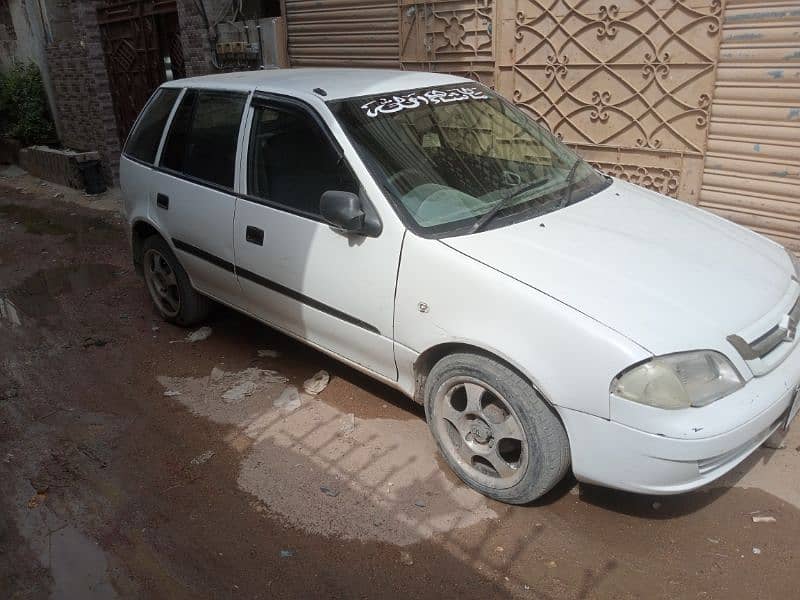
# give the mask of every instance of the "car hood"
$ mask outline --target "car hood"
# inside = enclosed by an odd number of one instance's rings
[[[726,336],[740,331],[776,307],[791,284],[792,266],[782,246],[712,214],[628,183],[616,180],[611,186],[586,200],[538,218],[476,234],[443,239],[448,246],[549,295],[621,333],[654,354],[711,347],[728,352]]]

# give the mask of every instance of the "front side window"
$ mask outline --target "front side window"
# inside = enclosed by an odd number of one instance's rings
[[[235,161],[239,130],[247,94],[208,90],[187,90],[176,112],[162,153],[161,167],[213,184],[231,189],[234,183]]]
[[[145,109],[130,136],[125,147],[124,154],[150,164],[154,163],[164,128],[180,91],[176,89],[159,89]]]
[[[333,190],[359,192],[354,177],[317,123],[301,110],[290,107],[256,107],[251,132],[249,159],[248,194],[285,206],[293,211],[312,216],[319,216],[320,198],[324,192]]]
[[[330,107],[373,174],[388,192],[406,222],[413,228],[429,234],[442,235],[465,233],[485,227],[494,227],[547,213],[592,195],[608,184],[605,178],[525,114],[477,83],[415,90],[387,96],[360,97],[331,102]]]

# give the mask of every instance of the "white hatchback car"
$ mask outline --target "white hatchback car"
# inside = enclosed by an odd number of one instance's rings
[[[528,503],[551,489],[571,467],[578,480],[639,492],[667,494],[695,489],[731,469],[797,414],[800,364],[796,326],[800,311],[798,262],[781,246],[707,212],[599,173],[510,103],[473,81],[442,74],[375,70],[303,69],[227,74],[169,82],[156,92],[134,126],[121,158],[121,179],[134,256],[158,311],[169,321],[188,326],[205,318],[211,297],[297,338],[402,391],[424,405],[431,431],[448,463],[467,484],[493,498],[510,503]]]

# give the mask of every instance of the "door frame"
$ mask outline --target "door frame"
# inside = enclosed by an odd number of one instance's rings
[[[289,288],[258,273],[253,273],[240,265],[240,258],[236,256],[237,240],[236,223],[239,218],[240,202],[246,202],[308,221],[319,227],[332,228],[320,215],[311,215],[280,202],[273,201],[248,193],[250,156],[255,111],[260,107],[299,112],[317,126],[333,149],[340,157],[342,166],[349,170],[361,191],[360,197],[366,210],[371,211],[381,224],[379,236],[383,234],[383,220],[373,201],[369,197],[363,176],[347,156],[345,149],[317,108],[302,99],[279,94],[255,91],[245,111],[237,169],[236,194],[238,198],[237,213],[234,218],[234,241],[235,271],[237,276],[291,299],[299,304],[326,314],[330,317],[384,339],[392,345],[392,356],[394,356],[394,302],[391,307],[391,326],[382,329],[374,324],[363,321],[358,316],[345,312],[318,299],[305,295],[302,291]],[[334,348],[330,348],[261,316],[256,316],[257,319],[337,358],[356,368],[397,387],[398,378],[396,362],[393,358],[394,372],[388,375],[358,362],[352,358],[341,354]],[[394,269],[398,268],[402,242],[399,242],[397,261],[391,264]],[[396,287],[396,270],[391,278]]]
[[[113,3],[106,0],[97,9],[97,21],[112,101],[117,133],[122,145],[133,127],[139,114],[156,88],[169,79],[163,59],[166,54],[170,57],[172,79],[185,78],[185,70],[177,5],[176,0],[165,0],[156,3],[143,0],[134,0]],[[131,96],[131,92],[136,92],[132,103],[124,100],[125,95]],[[168,18],[175,27],[164,27]],[[131,76],[138,72],[138,77]]]

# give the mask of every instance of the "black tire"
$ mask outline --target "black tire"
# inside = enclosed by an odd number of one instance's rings
[[[470,353],[457,353],[443,358],[432,369],[427,379],[425,389],[425,408],[427,420],[440,451],[455,473],[470,487],[496,500],[511,504],[526,504],[539,498],[555,486],[566,474],[570,465],[570,449],[567,434],[557,414],[531,385],[510,368],[492,357]],[[521,427],[522,432],[519,437],[527,441],[526,460],[519,460],[519,470],[504,480],[498,473],[496,481],[490,476],[491,471],[480,464],[481,456],[473,457],[472,469],[456,447],[465,443],[459,429],[436,412],[439,405],[442,413],[450,412],[457,387],[466,385],[471,385],[471,381],[479,381],[487,387],[480,397],[479,405],[496,400],[494,392],[500,395],[500,405],[511,409],[502,417],[504,424],[512,411],[516,419],[513,424]],[[473,436],[469,442],[474,445],[486,438]],[[501,439],[497,439],[496,453],[500,454]],[[486,473],[476,475],[476,469],[483,469]],[[464,408],[464,415],[468,414],[468,408]],[[482,429],[479,436],[486,436]],[[467,455],[472,451],[467,447]]]
[[[192,326],[206,319],[212,307],[211,301],[193,288],[186,272],[164,239],[157,235],[149,236],[144,242],[142,252],[143,270],[147,288],[156,309],[165,321],[184,327]],[[152,269],[150,261],[160,256],[166,264],[160,265],[165,269],[169,269],[174,276],[175,285],[168,286],[174,291],[169,295],[177,298],[177,306],[171,311],[165,303],[162,295],[160,299],[152,274]]]

